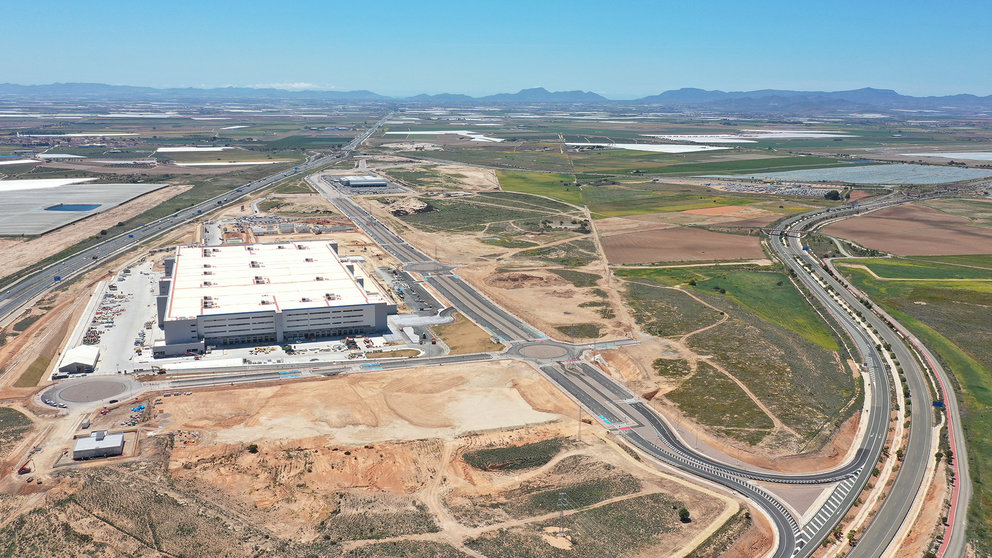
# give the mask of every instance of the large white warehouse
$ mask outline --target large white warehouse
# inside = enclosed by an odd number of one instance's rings
[[[397,308],[358,264],[341,262],[337,254],[337,244],[331,240],[213,247],[178,246],[173,260],[166,260],[166,276],[161,282],[158,302],[159,322],[165,333],[164,343],[156,344],[155,356],[171,356],[204,349],[206,345],[278,343],[333,336],[366,334],[386,329],[386,317]]]

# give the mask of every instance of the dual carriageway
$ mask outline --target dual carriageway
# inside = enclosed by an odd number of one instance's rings
[[[770,232],[770,245],[852,338],[864,362],[873,397],[867,409],[867,430],[852,460],[833,470],[804,474],[781,474],[724,463],[694,450],[646,402],[587,363],[569,364],[546,358],[534,358],[546,376],[608,428],[657,461],[738,492],[759,506],[775,523],[778,539],[774,557],[809,556],[846,514],[870,478],[887,436],[891,406],[889,383],[891,375],[869,332],[830,293],[837,293],[849,308],[858,308],[891,347],[905,369],[912,398],[911,414],[913,421],[902,469],[881,509],[849,556],[881,557],[907,520],[922,486],[925,469],[930,459],[932,415],[927,378],[900,337],[862,304],[849,287],[823,271],[802,247],[801,235],[826,219],[835,219],[901,202],[884,200],[873,206],[844,210],[826,210],[789,219]],[[495,303],[458,277],[449,266],[442,265],[411,245],[346,196],[314,175],[307,179],[361,229],[448,300],[453,306],[510,346],[508,354],[525,359],[522,347],[550,347],[573,359],[586,350],[634,342],[627,340],[579,346],[553,341]],[[104,241],[26,277],[0,292],[0,319],[53,288],[53,277],[59,275],[64,280],[87,270],[103,258],[120,253],[148,239],[193,220],[201,214],[294,175],[306,173],[350,153],[376,131],[389,114],[335,155],[309,161],[294,169],[284,171]],[[802,526],[781,501],[756,483],[834,485],[831,494],[806,524]],[[176,380],[175,388],[280,378],[279,371],[259,371],[239,376]],[[381,369],[486,359],[493,355],[466,355],[455,357],[435,357],[427,361],[382,363]],[[946,536],[941,552],[954,557],[964,546],[963,518]],[[310,374],[336,375],[344,371],[343,367],[311,368]],[[966,505],[969,490],[955,490],[957,506]],[[941,394],[950,409],[957,409],[953,393]],[[958,464],[965,459],[962,442],[955,453]],[[933,374],[944,375],[938,366],[931,366]],[[820,282],[831,285],[830,292]]]

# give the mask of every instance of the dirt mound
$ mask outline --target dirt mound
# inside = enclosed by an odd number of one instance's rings
[[[435,207],[424,201],[414,197],[408,197],[391,200],[386,200],[382,202],[394,216],[399,217],[415,214],[427,213],[437,211]]]
[[[528,272],[513,272],[497,273],[486,278],[486,284],[497,288],[510,289],[540,287],[545,287],[569,285],[572,284],[558,275],[536,271]]]

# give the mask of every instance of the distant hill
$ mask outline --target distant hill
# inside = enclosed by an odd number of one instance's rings
[[[914,110],[992,110],[992,96],[959,95],[930,97],[917,97],[902,95],[892,90],[869,88],[835,92],[779,90],[764,90],[733,92],[684,88],[638,99],[631,103],[672,107],[689,107],[709,109],[714,111],[799,113],[806,112],[882,111],[895,109]]]
[[[422,104],[462,106],[476,104],[497,105],[577,105],[630,107],[653,106],[666,109],[740,113],[809,115],[835,113],[880,112],[892,114],[898,110],[922,110],[952,113],[992,111],[992,95],[983,97],[967,94],[930,97],[915,97],[900,94],[892,90],[869,88],[832,92],[783,90],[727,91],[684,88],[632,100],[612,100],[590,91],[549,91],[542,87],[478,97],[455,93],[425,94],[402,98],[384,96],[367,90],[347,91],[304,90],[294,91],[272,88],[227,87],[223,88],[160,88],[83,83],[57,83],[45,85],[0,84],[0,100],[84,101],[167,101],[186,102],[209,101],[297,101],[320,102]]]
[[[22,99],[116,101],[154,100],[161,101],[244,100],[318,100],[352,102],[390,100],[389,98],[369,91],[328,91],[312,90],[294,91],[272,88],[227,87],[223,88],[159,88],[88,83],[57,83],[45,85],[34,85],[0,84],[0,99]]]
[[[498,104],[597,104],[610,103],[610,100],[596,93],[576,90],[551,92],[541,86],[536,88],[524,89],[516,93],[505,93],[486,96],[476,99],[482,102]]]

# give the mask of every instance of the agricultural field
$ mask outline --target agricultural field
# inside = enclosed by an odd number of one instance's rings
[[[549,197],[575,205],[581,206],[583,202],[582,192],[576,183],[573,175],[508,171],[498,171],[497,176],[499,180],[500,187],[505,191],[517,192]]]
[[[989,216],[992,211],[992,200],[941,200],[924,204],[916,203],[893,207],[835,223],[823,228],[824,233],[852,240],[868,248],[901,256],[920,256],[974,254],[986,254],[992,251],[992,221]]]
[[[939,356],[945,367],[954,376],[963,410],[961,418],[967,440],[969,461],[975,494],[969,510],[969,531],[978,544],[979,553],[992,552],[992,488],[986,479],[992,478],[992,327],[988,319],[988,308],[992,306],[992,282],[972,280],[944,280],[915,277],[928,274],[914,265],[909,279],[877,279],[865,269],[852,266],[838,266],[839,270],[878,304],[908,328]],[[986,279],[992,279],[992,268],[989,255],[967,256],[956,255],[939,258],[944,264],[935,264],[931,276],[952,274],[958,265],[972,265],[966,271],[988,269]],[[867,267],[875,269],[876,265],[869,263]]]

